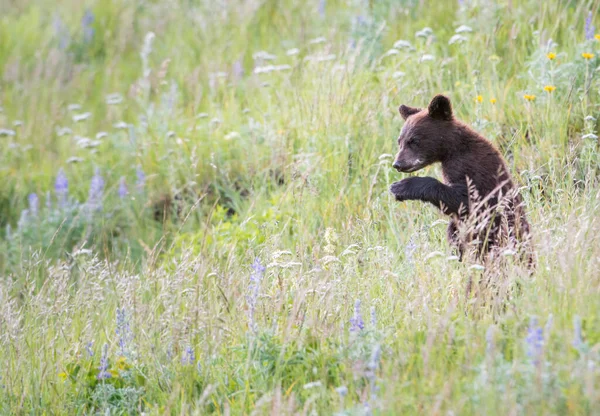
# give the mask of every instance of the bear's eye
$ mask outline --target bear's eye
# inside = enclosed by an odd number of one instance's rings
[[[412,145],[416,143],[418,139],[416,136],[414,136],[410,137],[407,141],[407,145]]]

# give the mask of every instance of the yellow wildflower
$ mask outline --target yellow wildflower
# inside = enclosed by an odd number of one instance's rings
[[[583,54],[582,52],[582,57],[587,60],[589,60],[593,58],[594,58],[594,54],[586,52],[584,52]]]
[[[492,98],[491,97],[490,102],[492,105],[496,103],[497,102],[496,98]]]
[[[597,34],[594,36],[596,40],[600,41],[600,34]]]
[[[458,87],[462,84],[461,81],[456,81],[455,83],[455,87]]]
[[[475,98],[478,103],[481,103],[483,101],[483,97],[481,95],[477,95],[476,98]]]
[[[534,101],[536,97],[535,95],[525,94],[524,97],[527,101]]]
[[[545,87],[544,85],[544,90],[549,93],[552,93],[556,88],[555,86],[551,85],[546,85]]]
[[[551,52],[547,54],[547,58],[550,60],[554,60],[556,57],[556,53],[552,52]]]
[[[129,366],[126,361],[126,358],[122,356],[121,356],[117,359],[116,364],[117,368],[120,370],[125,370],[130,367]]]
[[[66,372],[62,372],[58,374],[59,378],[61,378],[64,382],[68,377],[68,376]]]

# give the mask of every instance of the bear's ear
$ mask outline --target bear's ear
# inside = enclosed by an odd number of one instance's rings
[[[421,109],[419,108],[415,108],[404,105],[399,106],[399,113],[405,121],[408,117],[421,111]]]
[[[452,109],[450,99],[443,95],[436,95],[431,101],[428,107],[428,111],[430,116],[435,119],[444,120],[452,120]]]

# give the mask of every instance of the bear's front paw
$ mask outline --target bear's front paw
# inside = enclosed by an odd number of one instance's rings
[[[390,187],[390,191],[394,196],[397,201],[403,201],[407,200],[412,199],[411,184],[411,178],[407,178],[400,181],[393,183]]]

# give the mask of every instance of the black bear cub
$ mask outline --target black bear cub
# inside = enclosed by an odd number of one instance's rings
[[[450,216],[448,235],[450,242],[458,249],[461,259],[467,250],[481,260],[510,250],[522,253],[531,267],[533,260],[530,250],[522,251],[525,246],[530,248],[530,228],[525,216],[523,203],[509,173],[505,162],[498,150],[486,139],[465,124],[454,118],[450,100],[441,94],[432,99],[427,109],[414,108],[403,105],[398,109],[405,122],[398,140],[399,151],[392,166],[400,172],[414,172],[439,161],[442,167],[443,183],[432,177],[410,177],[392,184],[390,190],[398,201],[417,200],[431,203]]]

